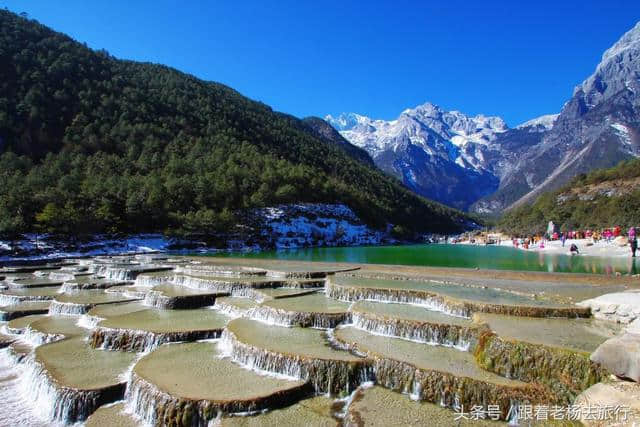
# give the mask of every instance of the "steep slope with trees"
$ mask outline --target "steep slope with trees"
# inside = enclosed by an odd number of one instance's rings
[[[621,162],[613,168],[596,170],[586,175],[582,174],[574,178],[570,183],[559,190],[542,194],[532,205],[524,205],[507,212],[498,224],[498,228],[514,234],[543,233],[549,221],[553,221],[564,230],[599,229],[616,225],[627,227],[640,225],[640,158]]]
[[[278,204],[309,202],[342,203],[352,208],[368,225],[382,229],[390,222],[406,232],[458,231],[468,219],[462,214],[412,194],[397,181],[379,171],[296,118],[276,112],[264,104],[250,100],[224,85],[206,82],[162,65],[117,60],[104,51],[95,51],[32,20],[28,20],[6,11],[0,11],[0,212],[0,234],[8,235],[37,230],[65,234],[166,231],[183,235],[211,233],[227,229],[237,221],[237,213],[247,209]]]

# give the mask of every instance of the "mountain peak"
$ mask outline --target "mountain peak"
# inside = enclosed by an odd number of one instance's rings
[[[324,119],[340,131],[341,135],[353,144],[366,150],[380,168],[398,177],[410,188],[422,195],[464,209],[479,198],[494,190],[497,184],[491,159],[499,148],[496,143],[497,135],[508,131],[506,123],[499,117],[482,115],[470,116],[458,111],[448,111],[433,103],[427,102],[414,107],[406,109],[394,120],[379,120],[352,113],[342,114],[336,117],[329,115]]]
[[[640,21],[633,28],[625,33],[615,44],[605,51],[593,74],[574,89],[574,96],[582,98],[585,107],[589,109],[625,89],[630,89],[634,91],[640,81]]]
[[[365,116],[360,115],[355,113],[342,113],[335,117],[329,114],[325,116],[324,120],[330,124],[339,131],[347,131],[352,129],[359,125],[365,124],[371,121],[371,119]]]
[[[516,129],[520,129],[534,127],[541,127],[547,130],[550,130],[555,122],[559,114],[546,114],[548,115],[543,115],[527,121],[517,126],[516,125]]]
[[[431,117],[435,118],[440,116],[444,111],[437,105],[430,102],[424,102],[426,103],[417,106],[413,108],[409,108],[402,111],[401,115]]]
[[[630,49],[636,49],[640,47],[640,20],[632,29],[627,32],[610,48],[605,51],[602,57],[601,65],[622,53]]]

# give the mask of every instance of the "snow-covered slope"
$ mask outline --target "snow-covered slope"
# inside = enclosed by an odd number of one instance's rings
[[[489,117],[481,115],[470,117],[458,111],[445,111],[430,102],[411,109],[404,110],[397,119],[389,121],[372,119],[355,113],[344,113],[335,118],[328,114],[325,119],[337,129],[354,145],[364,148],[375,157],[385,151],[400,151],[409,143],[419,146],[429,153],[453,160],[464,167],[482,163],[482,159],[467,155],[464,151],[458,150],[469,143],[487,145],[495,140],[496,134],[504,132],[508,129],[504,121],[498,117]]]
[[[542,127],[545,130],[550,130],[553,126],[555,122],[559,115],[560,114],[547,114],[549,115],[544,115],[527,121],[521,124],[516,127],[517,129],[532,128]]]
[[[457,111],[446,111],[431,103],[425,104],[403,111],[397,119],[389,121],[372,119],[355,113],[345,113],[335,117],[328,115],[325,119],[338,130],[351,143],[366,150],[380,168],[402,179],[409,188],[424,196],[458,208],[465,209],[482,197],[491,193],[497,189],[500,178],[509,167],[508,157],[511,153],[502,148],[501,138],[512,133],[501,118],[481,115],[469,116]],[[522,129],[536,133],[546,131],[547,116],[537,122],[523,124]]]

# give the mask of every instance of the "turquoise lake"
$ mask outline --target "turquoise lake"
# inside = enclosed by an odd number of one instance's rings
[[[253,252],[212,254],[212,256],[230,256],[235,257],[307,261],[361,263],[469,268],[557,272],[613,274],[617,272],[624,274],[636,274],[640,269],[640,262],[628,257],[615,257],[575,256],[529,252],[512,248],[493,246],[479,246],[444,244],[432,244],[428,245],[380,246],[307,248]]]

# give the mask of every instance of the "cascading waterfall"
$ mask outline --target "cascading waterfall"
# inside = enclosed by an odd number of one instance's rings
[[[233,296],[244,297],[250,297],[254,294],[254,289],[273,288],[282,286],[284,282],[276,280],[272,281],[244,282],[240,279],[234,280],[218,280],[210,278],[202,278],[180,275],[175,275],[171,283],[194,289],[217,291],[227,293]]]
[[[472,311],[467,303],[454,301],[449,301],[444,297],[440,295],[428,292],[402,289],[366,288],[345,286],[333,284],[330,280],[327,280],[326,291],[328,297],[344,301],[351,302],[364,300],[381,302],[410,304],[422,306],[430,310],[442,312],[454,316],[466,318],[470,318]]]
[[[103,277],[109,280],[125,281],[130,280],[134,280],[137,273],[134,273],[130,268],[116,267],[108,265],[95,265],[92,270],[94,274],[98,276]]]
[[[29,326],[20,329],[12,328],[7,325],[3,326],[3,332],[18,337],[22,342],[27,343],[29,346],[34,347],[66,338],[63,334],[55,334],[45,333],[34,330]]]
[[[264,270],[259,268],[245,267],[231,267],[211,265],[187,265],[183,266],[179,266],[174,270],[178,273],[195,276],[202,276],[217,277],[221,276],[236,277],[265,276],[267,272]]]
[[[528,382],[541,382],[549,385],[558,399],[563,399],[563,403],[568,404],[572,402],[574,396],[590,386],[600,381],[608,375],[605,369],[591,361],[588,353],[581,352],[518,341],[505,340],[494,334],[487,333],[480,337],[480,343],[476,349],[475,356],[477,363],[484,369],[502,376]]]
[[[350,322],[351,313],[347,312],[341,313],[296,312],[279,309],[267,306],[261,306],[253,308],[249,311],[248,316],[253,319],[265,323],[283,326],[293,326],[310,327],[324,329],[334,328],[341,323]]]
[[[74,292],[81,289],[90,289],[86,287],[81,286],[83,284],[66,282],[61,285],[59,292],[62,293],[67,293]]]
[[[323,279],[327,277],[327,272],[317,271],[308,272],[300,271],[287,271],[267,270],[266,276],[275,278],[298,279]]]
[[[29,343],[32,347],[36,347],[45,344],[61,340],[66,337],[62,334],[51,334],[33,330],[31,327],[27,327],[21,335],[21,337],[24,341]]]
[[[135,281],[140,274],[147,273],[167,271],[173,270],[170,266],[155,265],[151,264],[143,266],[135,262],[134,264],[120,265],[107,264],[103,265],[94,265],[92,271],[95,275],[103,277],[109,280],[124,281]]]
[[[22,309],[14,311],[0,311],[0,321],[9,321],[21,317],[30,315],[45,314],[48,312],[48,308],[28,308],[26,307]]]
[[[432,402],[448,408],[499,405],[503,419],[518,417],[511,409],[523,404],[570,404],[575,394],[606,377],[607,373],[589,361],[588,354],[501,338],[491,332],[487,325],[463,322],[439,323],[439,317],[424,316],[427,321],[388,317],[360,309],[355,303],[347,313],[306,312],[263,306],[249,308],[215,300],[224,294],[261,301],[268,299],[259,290],[269,288],[304,288],[325,285],[327,297],[352,302],[364,300],[415,305],[461,318],[470,318],[474,312],[480,312],[526,316],[587,317],[589,309],[566,307],[502,305],[462,300],[426,290],[370,288],[333,283],[322,273],[298,273],[216,267],[188,266],[157,274],[140,274],[152,271],[153,266],[121,264],[93,265],[92,270],[114,282],[76,283],[74,271],[42,271],[51,280],[72,281],[62,285],[61,292],[72,292],[80,289],[105,288],[126,283],[143,287],[144,304],[161,309],[195,308],[212,305],[218,310],[233,317],[247,317],[269,324],[326,329],[328,345],[364,357],[360,360],[321,359],[285,351],[263,348],[239,340],[229,329],[156,333],[142,330],[105,328],[98,325],[104,319],[86,314],[93,305],[52,301],[48,314],[81,315],[77,324],[92,331],[89,341],[93,348],[147,353],[166,343],[219,339],[219,346],[233,362],[259,373],[305,381],[305,387],[268,398],[242,402],[198,402],[173,396],[131,371],[116,381],[128,382],[127,389],[122,383],[102,390],[79,390],[62,386],[32,352],[7,348],[0,351],[0,399],[4,405],[17,395],[39,411],[38,417],[63,424],[82,421],[99,406],[126,396],[127,409],[150,424],[205,425],[221,413],[249,413],[282,406],[315,393],[344,394],[372,381],[386,388],[406,394],[412,399]],[[364,354],[356,344],[341,341],[333,335],[333,328],[347,324],[369,333],[427,344],[445,346],[473,353],[477,364],[486,371],[525,383],[504,382],[474,378],[417,366],[373,351]],[[5,326],[4,330],[17,336],[19,346],[32,347],[64,339],[64,335],[42,333],[29,327],[11,330]],[[197,289],[221,292],[216,295],[183,295],[172,297],[151,287],[169,283]],[[0,295],[0,305],[14,305],[22,302],[52,300],[52,296]],[[2,373],[5,366],[21,375],[9,385],[20,392],[5,392]],[[264,280],[249,280],[249,276],[264,276]]]
[[[0,350],[0,402],[2,402],[2,411],[0,411],[0,425],[18,425],[24,427],[40,427],[58,425],[58,423],[53,423],[49,420],[41,419],[37,411],[38,408],[31,399],[31,395],[23,396],[23,374],[24,368],[22,362],[25,356],[18,358],[12,348],[11,347]]]
[[[136,352],[148,352],[163,344],[167,343],[183,341],[191,341],[220,338],[222,330],[216,330],[169,332],[158,333],[140,330],[126,329],[115,329],[98,326],[92,331],[90,342],[92,347],[101,349],[112,350]]]
[[[93,306],[93,304],[83,304],[63,302],[53,300],[49,308],[49,315],[79,315],[87,313]]]
[[[128,298],[135,299],[144,299],[149,291],[150,290],[144,289],[130,289],[122,288],[117,290],[113,290],[107,289],[106,292],[109,293],[117,293],[122,295]]]
[[[242,308],[230,303],[227,303],[217,298],[213,307],[216,310],[232,318],[237,318],[241,317],[248,316],[252,308]]]
[[[67,272],[50,272],[47,277],[51,280],[55,280],[68,281],[73,280],[75,279],[75,275],[73,273]]]
[[[352,319],[353,325],[357,328],[374,334],[395,337],[421,343],[451,347],[464,351],[469,351],[477,342],[481,333],[480,326],[462,326],[450,324],[419,322],[400,319],[394,319],[379,317],[369,313],[356,312],[352,312]],[[482,328],[483,332],[487,328]]]
[[[18,342],[12,343],[12,345],[6,347],[0,350],[0,363],[5,364],[13,368],[17,368],[29,355],[32,349],[32,345],[25,340],[21,340]]]
[[[0,294],[0,306],[16,305],[22,302],[29,301],[40,301],[51,300],[55,297],[51,296],[39,296],[35,295],[31,296],[27,295],[14,295]]]
[[[163,284],[168,282],[172,282],[174,278],[173,272],[167,270],[167,273],[162,275],[152,275],[140,274],[135,278],[134,285],[139,286],[151,287]]]
[[[98,279],[94,281],[89,280],[85,282],[74,282],[72,281],[63,283],[60,289],[60,293],[72,293],[81,290],[106,289],[105,290],[115,286],[126,285],[129,282],[123,281],[106,281]]]
[[[92,316],[88,314],[82,314],[78,319],[78,320],[76,324],[80,327],[90,330],[94,329],[98,324],[100,321],[104,320],[104,319],[97,316]]]
[[[357,361],[327,360],[310,358],[294,354],[280,353],[255,347],[238,341],[232,332],[225,328],[222,334],[221,347],[234,361],[251,369],[271,372],[308,381],[317,393],[328,393],[334,395],[343,392],[349,392],[364,382],[372,380],[374,376],[372,368],[368,360]]]
[[[334,404],[333,408],[338,408],[332,414],[333,417],[338,420],[344,420],[341,424],[349,427],[361,424],[352,420],[347,419],[351,405],[365,390],[374,386],[374,382],[372,381],[363,383],[355,389],[348,397],[341,399],[336,400]]]
[[[143,304],[161,309],[192,309],[214,305],[217,297],[228,295],[226,294],[221,294],[185,295],[177,297],[171,297],[164,294],[160,291],[153,291],[153,290],[146,293]]]
[[[433,311],[439,311],[452,316],[470,318],[473,313],[477,312],[526,317],[548,317],[585,318],[591,315],[589,308],[573,306],[562,307],[539,305],[509,305],[486,303],[475,301],[457,300],[453,298],[427,291],[406,289],[370,288],[335,284],[329,278],[325,287],[327,296],[336,299],[349,302],[366,300],[371,301],[419,305]]]
[[[125,384],[120,384],[100,390],[80,390],[64,387],[60,385],[50,377],[48,372],[32,354],[24,360],[20,388],[22,395],[27,400],[34,403],[41,417],[50,420],[66,423],[72,423],[85,420],[95,409],[104,404],[122,399],[125,389]]]
[[[466,408],[470,408],[474,405],[482,405],[486,410],[488,405],[498,405],[501,411],[501,419],[506,420],[509,410],[514,400],[533,405],[555,403],[555,399],[546,388],[528,384],[520,386],[511,386],[486,382],[466,377],[458,377],[452,374],[431,370],[419,369],[409,363],[378,357],[373,357],[377,383],[386,388],[409,395],[414,399],[438,404],[453,409],[460,403]]]
[[[127,410],[131,412],[149,425],[184,425],[205,427],[222,413],[231,414],[251,414],[264,410],[282,407],[311,395],[310,387],[306,384],[285,390],[263,397],[258,396],[249,400],[232,400],[214,401],[185,399],[168,394],[132,371],[126,392]]]

